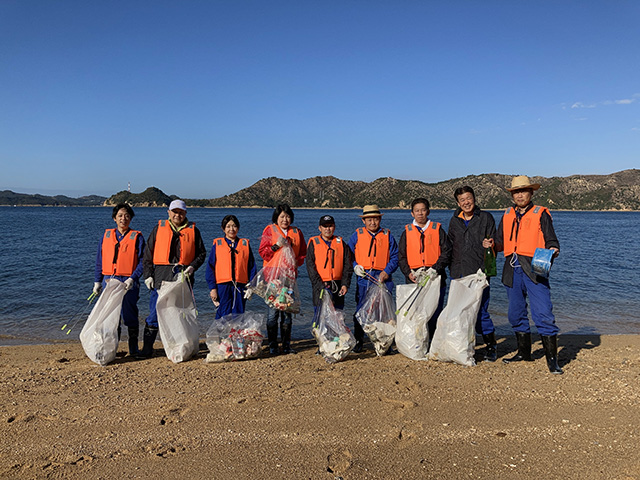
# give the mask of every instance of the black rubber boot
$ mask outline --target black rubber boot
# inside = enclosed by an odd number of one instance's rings
[[[276,322],[276,326],[267,326],[268,341],[269,345],[269,350],[271,355],[279,355],[278,342],[278,327]]]
[[[541,336],[543,346],[549,371],[554,374],[563,374],[563,370],[559,366],[557,362],[557,335],[552,336]]]
[[[153,355],[153,347],[158,332],[158,328],[152,327],[145,325],[143,336],[143,346],[142,350],[137,353],[136,358],[143,359],[151,358]]]
[[[352,352],[356,353],[360,353],[363,351],[364,335],[364,331],[362,327],[354,314],[353,319],[354,327],[353,331],[355,340],[356,340],[356,344],[352,350]]]
[[[531,354],[531,333],[515,332],[518,348],[518,352],[513,357],[509,358],[504,358],[503,361],[506,364],[514,362],[526,361],[528,362],[532,361]]]
[[[138,348],[138,344],[139,326],[133,327],[128,327],[128,338],[129,356],[137,356],[139,352]]]
[[[491,334],[482,335],[483,340],[485,344],[485,351],[483,361],[490,362],[495,362],[497,359],[497,345],[495,337],[495,333],[489,333]]]
[[[291,324],[287,325],[281,325],[282,345],[282,354],[296,354],[297,352],[293,349],[292,349],[290,344],[291,340],[291,335],[292,325]]]

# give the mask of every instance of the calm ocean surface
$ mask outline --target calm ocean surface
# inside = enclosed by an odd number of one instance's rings
[[[2,276],[0,280],[0,345],[40,343],[56,340],[77,339],[88,313],[80,315],[92,290],[95,259],[98,242],[105,228],[112,228],[111,208],[0,207],[0,212],[11,228],[5,231],[0,257]],[[551,270],[552,299],[558,324],[563,334],[640,334],[640,269],[632,252],[636,251],[640,232],[640,212],[552,212],[556,232],[561,244],[561,253]],[[221,235],[220,223],[225,214],[235,214],[241,222],[240,236],[249,238],[256,258],[261,232],[271,219],[272,209],[193,209],[188,211],[188,218],[197,223],[208,250],[213,238]],[[294,210],[296,226],[302,229],[306,239],[318,233],[318,218],[328,212],[336,219],[338,235],[348,238],[361,223],[358,210]],[[309,329],[313,314],[308,277],[304,265],[300,270],[299,286],[302,297],[302,311],[294,320],[294,338],[312,338]],[[506,316],[507,304],[504,288],[499,280],[503,258],[500,253],[498,277],[492,279],[490,311],[499,334],[511,333]],[[195,294],[202,334],[206,332],[216,312],[208,295],[203,266],[196,274]],[[137,208],[131,225],[147,237],[158,220],[168,217],[164,208]],[[411,220],[409,211],[385,211],[382,224],[399,240],[404,225]],[[143,285],[139,305],[141,322],[148,313],[149,293]],[[452,211],[431,212],[430,219],[440,222],[447,228]],[[352,288],[348,294],[345,308],[349,324],[355,305]],[[247,304],[248,310],[267,311],[261,298],[254,297]],[[81,318],[69,336],[62,332],[61,326]],[[395,283],[404,283],[399,269],[394,276]],[[492,212],[498,222],[502,212]]]

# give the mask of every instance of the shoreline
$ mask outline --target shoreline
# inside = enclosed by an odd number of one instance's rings
[[[80,345],[80,338],[68,338],[64,339],[46,338],[30,338],[20,337],[13,335],[0,334],[0,349],[7,347],[34,346]],[[565,333],[559,332],[558,339],[565,337],[573,338],[584,337],[605,337],[640,336],[640,333],[600,333],[596,332],[582,333]],[[496,327],[496,339],[506,341],[510,338],[514,336],[513,332],[503,333]],[[293,337],[291,341],[305,343],[303,342],[315,341],[310,332],[308,336],[300,337]],[[122,335],[119,347],[123,347],[127,338],[126,330]],[[205,335],[200,335],[201,350],[206,348],[205,342],[206,338]],[[482,345],[481,335],[476,334],[477,345]],[[536,331],[532,331],[532,339],[539,339],[539,335]],[[507,327],[507,325],[501,325],[501,327]],[[161,339],[157,343],[161,345]]]
[[[538,339],[533,346],[534,361],[517,364],[483,363],[470,367],[431,361],[413,361],[399,354],[377,357],[371,349],[330,366],[315,354],[316,342],[307,339],[293,342],[299,354],[217,364],[204,364],[202,345],[199,358],[173,365],[164,355],[159,341],[153,359],[135,361],[123,355],[126,345],[121,341],[119,358],[102,368],[87,359],[79,343],[0,347],[0,418],[4,425],[0,445],[0,478],[175,478],[187,474],[215,478],[255,478],[256,473],[268,478],[353,479],[423,478],[441,479],[498,478],[528,479],[533,477],[631,480],[640,478],[640,458],[637,453],[640,395],[637,384],[640,361],[640,335],[560,335],[559,358],[565,375],[550,375]],[[516,350],[513,337],[497,339],[500,359]]]
[[[108,205],[0,205],[0,207],[21,208],[19,207],[34,208],[112,208],[116,204]],[[618,210],[614,209],[604,210],[577,210],[559,209],[548,207],[551,211],[560,212],[567,212],[604,213],[635,213],[640,212],[640,210]],[[268,209],[272,211],[273,207],[265,206],[204,206],[186,205],[191,209]],[[359,211],[362,207],[296,207],[292,206],[291,208],[297,210],[354,210]],[[410,209],[407,205],[406,207],[386,207],[380,209],[382,210],[401,211]],[[457,208],[432,207],[430,211],[455,211]],[[134,203],[133,208],[168,208],[168,206],[158,206],[136,205]],[[491,212],[503,212],[508,206],[501,208],[488,208],[483,210]]]

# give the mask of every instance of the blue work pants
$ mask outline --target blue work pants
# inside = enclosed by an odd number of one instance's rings
[[[281,329],[286,326],[292,326],[292,314],[289,312],[285,312],[272,307],[268,307],[267,318],[267,329],[274,328],[277,332],[278,324],[278,319],[280,319],[280,323]]]
[[[488,310],[489,306],[490,298],[490,286],[488,286],[483,290],[480,307],[475,327],[476,333],[480,335],[487,335],[495,332],[495,328],[491,318]],[[489,278],[486,279],[489,281]]]
[[[530,279],[523,271],[521,267],[516,267],[514,270],[512,287],[506,287],[509,305],[508,308],[508,319],[515,332],[528,333],[531,331],[527,311],[527,297],[529,297],[531,313],[532,319],[540,335],[545,336],[552,336],[557,335],[559,330],[555,322],[555,318],[553,314],[548,280],[543,279],[537,284]]]
[[[218,296],[220,304],[217,310],[215,318],[218,319],[224,316],[232,313],[236,314],[240,314],[244,313],[246,300],[244,297],[245,284],[237,284],[234,286],[233,282],[225,282],[227,283],[218,284],[217,287]]]
[[[139,311],[137,305],[139,298],[139,293],[140,285],[138,281],[134,281],[131,289],[126,292],[123,298],[121,315],[124,325],[128,327],[139,327],[139,317],[138,319]],[[122,282],[123,282],[130,277],[121,276],[107,277],[109,278],[114,278]],[[103,289],[106,288],[106,277],[102,282]]]
[[[427,324],[429,333],[429,338],[432,339],[436,329],[437,325],[437,320],[444,308],[444,302],[446,291],[446,281],[442,277],[441,282],[440,293],[437,307],[432,316],[429,320]]]

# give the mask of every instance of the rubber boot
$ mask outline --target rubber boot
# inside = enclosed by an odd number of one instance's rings
[[[139,326],[133,327],[128,327],[128,338],[129,356],[137,356],[139,352],[138,348],[138,344]]]
[[[557,362],[557,335],[552,336],[541,336],[543,346],[549,371],[553,374],[563,374],[563,370],[559,366]]]
[[[153,347],[158,332],[158,328],[152,327],[145,325],[143,336],[143,346],[142,350],[137,353],[136,358],[143,359],[151,358],[153,355]]]
[[[482,337],[485,344],[485,351],[483,361],[488,362],[495,362],[497,359],[497,345],[494,332],[488,334],[483,334]]]
[[[518,352],[514,356],[510,358],[504,358],[503,361],[506,364],[514,362],[526,361],[528,362],[532,361],[531,354],[531,332],[515,332],[517,343],[518,348]]]
[[[352,350],[352,352],[357,353],[361,353],[363,350],[364,332],[355,315],[353,317],[354,327],[353,331],[356,342],[355,346]]]
[[[276,322],[275,326],[267,326],[268,341],[269,345],[269,350],[271,355],[279,355],[278,344],[278,327]]]
[[[291,324],[287,325],[281,325],[282,345],[282,354],[296,354],[297,352],[290,347],[291,335],[292,325]]]

